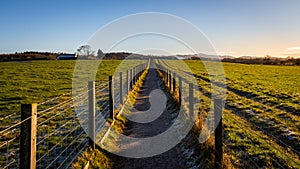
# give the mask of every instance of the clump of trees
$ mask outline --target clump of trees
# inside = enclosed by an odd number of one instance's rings
[[[100,59],[104,57],[105,55],[101,49],[98,49],[96,57],[95,55],[95,51],[93,51],[91,46],[89,45],[83,45],[81,46],[77,49],[77,52],[79,59]]]

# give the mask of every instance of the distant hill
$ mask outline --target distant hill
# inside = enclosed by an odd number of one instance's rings
[[[145,59],[149,58],[148,56],[140,54],[133,53],[123,52],[117,52],[113,53],[105,53],[105,54],[103,58],[104,59],[117,59],[121,60],[126,59]]]
[[[226,58],[222,59],[222,62],[242,63],[243,64],[256,64],[273,65],[294,65],[299,66],[300,64],[300,58],[294,59],[296,58],[290,57],[285,58],[271,57],[270,56],[264,57],[259,57],[245,56],[241,56],[243,57],[233,58]]]
[[[233,56],[225,55],[212,55],[201,53],[199,53],[197,54],[180,55],[173,55],[179,59],[182,59],[180,60],[184,59],[199,60],[199,59],[204,60],[214,60],[221,59],[221,60],[225,58],[234,58]]]

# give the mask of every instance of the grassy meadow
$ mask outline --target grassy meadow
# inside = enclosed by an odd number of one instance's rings
[[[61,95],[68,92],[72,91],[72,84],[74,69],[76,61],[72,60],[67,60],[63,61],[35,61],[13,62],[0,62],[0,75],[1,73],[0,86],[1,89],[0,94],[0,119],[12,113],[16,113],[19,114],[20,108],[20,104],[25,103],[40,103],[44,101]],[[113,75],[118,66],[122,61],[118,60],[103,60],[99,66],[97,73],[96,80],[100,80],[103,81],[108,80],[108,75]],[[130,61],[125,61],[127,65],[133,66],[137,65],[142,62]],[[92,62],[94,61],[85,61],[80,62]]]
[[[223,63],[226,81],[227,92],[225,108],[223,114],[224,138],[224,151],[233,165],[238,168],[251,168],[255,166],[259,168],[263,167],[272,168],[300,168],[300,70],[300,66],[280,66],[258,65],[251,65],[231,63]],[[14,123],[13,118],[4,118],[10,115],[16,113],[13,117],[20,117],[20,103],[40,103],[44,101],[71,91],[72,87],[73,74],[76,61],[27,61],[23,62],[0,62],[0,72],[1,76],[0,83],[1,88],[0,93],[0,109],[1,129],[5,128],[9,125]],[[193,75],[196,79],[200,90],[200,98],[202,102],[200,114],[205,114],[209,110],[210,104],[210,94],[211,90],[210,77],[203,63],[199,61],[184,61],[192,71]],[[113,74],[118,66],[122,61],[118,60],[103,60],[97,72],[96,80],[108,80],[108,76]],[[168,65],[175,70],[181,67],[182,62],[176,61],[163,61],[163,63]],[[126,64],[132,66],[137,65],[141,62],[133,61],[126,61]]]
[[[38,106],[38,142],[43,140],[37,147],[37,159],[44,156],[48,149],[59,143],[56,147],[58,151],[64,149],[69,144],[61,144],[62,137],[64,137],[64,142],[73,143],[73,137],[76,137],[76,133],[82,132],[78,126],[78,120],[74,125],[71,120],[75,115],[72,107],[67,107],[72,104],[71,98],[72,84],[73,80],[78,80],[80,75],[83,80],[88,76],[88,71],[95,69],[96,75],[95,79],[100,82],[95,84],[101,85],[104,81],[108,86],[108,76],[112,75],[116,72],[126,70],[145,61],[141,61],[103,60],[98,68],[97,62],[86,60],[80,60],[76,63],[73,59],[69,61],[36,61],[14,62],[0,62],[2,78],[0,80],[1,89],[0,94],[0,129],[3,130],[20,121],[20,112],[21,104],[26,103],[42,103],[50,99],[57,98],[46,104],[42,104]],[[5,132],[0,137],[0,142],[1,148],[0,169],[11,160],[17,150],[19,142],[19,130],[13,130]],[[45,112],[41,115],[39,112],[60,103],[67,103],[49,112]],[[74,74],[75,67],[79,70],[79,74]],[[7,141],[14,138],[18,138],[7,144]],[[8,153],[6,147],[13,155],[4,155]],[[47,163],[49,162],[39,161],[39,164]],[[86,89],[86,81],[83,81]],[[82,89],[80,92],[86,93]],[[43,139],[43,135],[48,137]],[[85,99],[85,95],[81,98]],[[50,157],[55,159],[55,156]],[[73,127],[77,124],[76,128]],[[15,163],[11,165],[15,166]]]
[[[223,65],[226,81],[226,102],[223,114],[224,138],[224,151],[230,159],[231,163],[238,168],[259,168],[263,167],[272,168],[300,168],[300,131],[300,67],[296,66],[280,66],[258,65],[251,65],[231,63],[223,63]],[[204,65],[215,65],[207,61],[202,62],[198,61],[185,61],[185,63],[191,70],[193,75],[197,81],[200,92],[201,107],[199,115],[207,114],[210,107],[211,85],[210,81],[211,79]],[[165,61],[164,64],[178,71],[183,62],[177,61]],[[186,71],[182,71],[177,73],[184,75]]]

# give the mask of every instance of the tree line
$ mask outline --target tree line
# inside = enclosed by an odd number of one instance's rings
[[[82,45],[77,49],[77,53],[78,59],[84,59],[82,60],[88,59],[92,60],[97,59],[117,59],[122,60],[127,58],[130,59],[146,59],[150,56],[139,54],[124,52],[109,53],[105,53],[100,49],[97,50],[97,54],[90,45]],[[223,58],[221,62],[227,62],[247,64],[254,64],[275,65],[293,65],[300,66],[300,58],[294,58],[290,56],[285,58],[281,58],[273,57],[269,55],[264,56],[266,57],[260,58],[249,57],[229,58]],[[65,53],[38,52],[34,51],[27,51],[25,52],[10,54],[0,54],[0,61],[15,61],[36,60],[56,60],[58,55]],[[201,58],[194,56],[190,57],[187,57],[186,60],[214,60],[209,58]],[[152,58],[167,59],[178,59],[174,56],[151,56]]]
[[[27,52],[22,52],[18,53],[18,52],[11,54],[0,54],[0,61],[17,61],[34,60],[55,60],[59,53],[43,52],[29,51],[25,51]]]
[[[266,57],[260,58],[226,58],[222,59],[222,62],[242,63],[243,64],[255,64],[272,65],[282,65],[299,66],[300,64],[300,58],[294,58],[290,56],[286,57],[287,58],[282,58],[272,57],[269,55],[264,56]]]

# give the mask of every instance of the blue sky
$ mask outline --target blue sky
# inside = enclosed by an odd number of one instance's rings
[[[100,28],[110,22],[120,17],[131,14],[143,12],[160,12],[167,13],[181,17],[196,25],[207,36],[214,46],[218,54],[227,54],[237,56],[247,55],[262,56],[269,54],[275,56],[300,56],[300,1],[296,0],[254,0],[244,1],[240,0],[208,1],[194,0],[196,1],[163,1],[159,0],[145,1],[138,0],[124,1],[90,1],[68,0],[27,0],[23,1],[9,0],[0,1],[0,53],[6,53],[19,52],[31,50],[42,51],[65,52],[75,52],[78,47],[87,41],[88,38]],[[181,53],[183,52],[174,50],[173,53]],[[130,51],[130,49],[122,49],[125,51]]]

